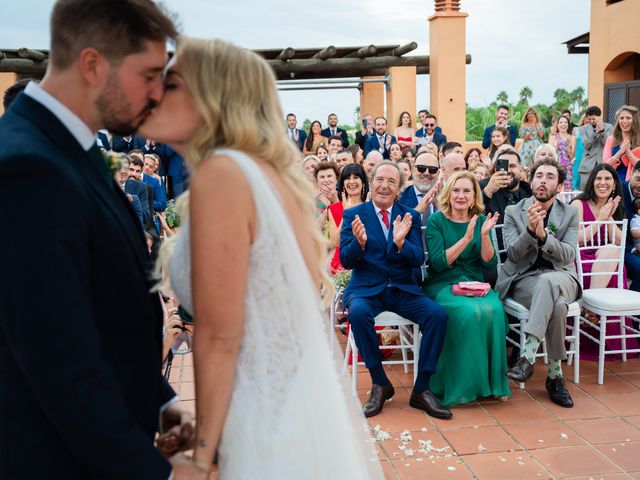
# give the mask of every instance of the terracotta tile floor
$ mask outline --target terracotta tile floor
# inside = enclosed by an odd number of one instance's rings
[[[640,359],[632,359],[624,364],[620,361],[607,361],[604,385],[596,385],[596,363],[581,361],[581,383],[567,382],[575,403],[574,409],[563,409],[550,402],[544,386],[544,368],[541,362],[536,363],[536,375],[522,391],[512,384],[513,396],[506,402],[485,399],[453,409],[454,417],[451,421],[436,420],[408,406],[412,376],[403,372],[402,366],[387,367],[389,377],[396,387],[396,395],[385,407],[381,414],[370,419],[371,427],[378,425],[391,434],[391,439],[377,443],[378,453],[387,479],[544,479],[548,478],[621,479],[640,478]],[[195,411],[195,394],[191,354],[175,358],[170,380],[180,395],[184,408]],[[358,377],[359,396],[362,401],[367,398],[370,382],[367,372],[361,368]],[[436,451],[420,452],[420,440],[429,442]],[[406,442],[401,441],[399,433],[409,429],[412,439]],[[567,379],[574,378],[570,367],[564,369]],[[406,454],[408,448],[414,450],[412,455]]]

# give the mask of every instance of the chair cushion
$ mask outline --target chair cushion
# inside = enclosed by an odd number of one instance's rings
[[[414,323],[391,311],[383,311],[375,317],[375,326],[385,326],[408,325],[412,324]]]
[[[510,313],[519,314],[528,314],[529,310],[522,305],[518,303],[510,297],[506,297],[504,301],[504,306],[506,310]]]
[[[640,313],[640,292],[616,288],[597,288],[593,289],[587,289],[583,291],[582,302],[585,308],[589,309],[590,307],[613,312],[636,310]]]

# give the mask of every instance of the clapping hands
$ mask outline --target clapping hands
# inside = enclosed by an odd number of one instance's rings
[[[529,222],[527,228],[532,232],[540,239],[544,238],[546,234],[544,227],[544,219],[547,213],[538,202],[534,202],[528,209],[528,218]]]
[[[367,235],[366,230],[363,223],[357,214],[351,224],[352,228],[352,231],[356,239],[362,248],[364,249],[367,241]]]
[[[613,198],[610,198],[605,205],[601,209],[596,220],[603,221],[613,220],[613,216],[617,209],[621,199],[620,195]]]
[[[497,213],[489,213],[482,227],[481,231],[481,235],[484,236],[488,236],[492,228],[494,228],[501,214]]]
[[[399,214],[393,222],[393,240],[395,244],[400,250],[404,244],[405,237],[411,229],[413,223],[411,214],[407,212],[402,219]]]

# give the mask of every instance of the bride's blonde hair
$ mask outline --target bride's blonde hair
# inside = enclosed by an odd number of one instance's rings
[[[182,77],[193,98],[193,103],[202,118],[202,124],[193,137],[186,161],[193,167],[211,155],[213,150],[221,148],[235,149],[260,158],[271,165],[278,173],[302,210],[303,216],[307,229],[314,239],[317,256],[317,273],[322,280],[326,291],[332,292],[332,285],[325,268],[326,241],[321,234],[316,218],[313,200],[315,194],[311,184],[304,175],[299,163],[301,155],[298,149],[286,136],[283,124],[283,115],[276,88],[276,80],[271,68],[261,57],[253,52],[221,40],[204,40],[182,37],[178,41],[176,59],[180,66]],[[180,211],[187,211],[188,193],[181,197]],[[331,295],[325,295],[326,301]],[[171,244],[166,248],[171,251]]]

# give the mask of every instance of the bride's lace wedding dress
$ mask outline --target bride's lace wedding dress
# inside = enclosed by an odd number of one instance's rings
[[[241,169],[249,182],[258,215],[257,231],[250,253],[248,284],[244,304],[244,327],[231,401],[219,448],[219,478],[232,480],[251,479],[279,480],[296,479],[358,480],[383,478],[377,456],[357,407],[342,382],[330,345],[331,340],[328,325],[311,278],[277,192],[259,166],[246,154],[233,150],[219,150],[214,153],[232,158]],[[187,218],[178,237],[169,268],[173,290],[184,307],[193,313],[190,276],[189,227]]]

